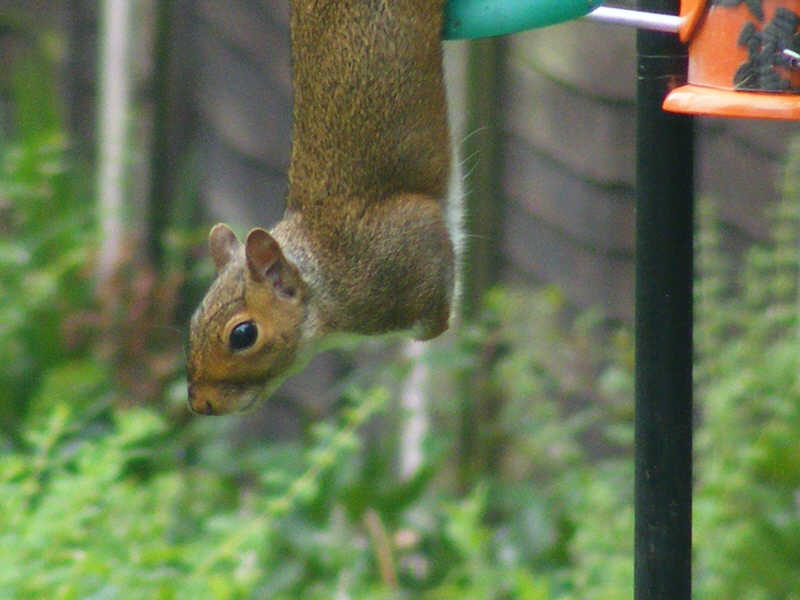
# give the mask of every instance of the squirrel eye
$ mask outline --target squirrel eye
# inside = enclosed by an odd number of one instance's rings
[[[237,351],[243,350],[252,346],[256,342],[258,331],[257,326],[251,321],[246,321],[235,326],[231,331],[229,338],[229,343],[232,350]]]

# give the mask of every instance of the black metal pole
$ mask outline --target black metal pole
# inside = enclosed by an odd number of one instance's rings
[[[635,600],[690,600],[691,588],[692,374],[693,178],[693,119],[662,112],[661,103],[670,88],[685,81],[687,64],[686,49],[673,34],[638,31],[637,145],[636,346],[635,487]],[[677,14],[679,0],[639,0],[639,8],[646,11]]]

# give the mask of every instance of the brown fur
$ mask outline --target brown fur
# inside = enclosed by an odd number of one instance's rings
[[[283,219],[268,233],[253,229],[243,247],[226,226],[216,225],[210,236],[210,251],[218,270],[218,278],[192,320],[188,366],[190,407],[199,412],[216,414],[244,408],[270,392],[308,357],[315,341],[338,331],[375,334],[412,327],[420,340],[437,336],[448,328],[454,281],[454,254],[444,215],[450,160],[440,37],[443,0],[292,0],[291,24],[294,94],[293,137],[287,206]],[[231,329],[244,320],[258,325],[259,339],[251,349],[233,352],[228,341]]]

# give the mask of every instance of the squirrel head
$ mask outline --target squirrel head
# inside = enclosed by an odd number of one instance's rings
[[[241,244],[229,227],[217,223],[209,233],[209,250],[217,270],[217,277],[191,320],[187,368],[189,404],[192,411],[203,414],[221,414],[248,409],[260,399],[269,396],[291,372],[298,350],[308,290],[297,269],[286,260],[276,240],[265,229],[255,228],[248,233],[245,243]]]

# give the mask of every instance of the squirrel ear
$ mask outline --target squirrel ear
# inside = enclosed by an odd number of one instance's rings
[[[218,223],[211,230],[209,234],[209,251],[218,273],[220,272],[235,254],[241,245],[232,230],[226,224]]]
[[[248,233],[245,245],[245,252],[248,265],[254,277],[260,280],[264,278],[268,270],[282,257],[279,245],[269,233],[263,229],[259,228],[254,228]]]
[[[291,281],[292,277],[286,261],[276,240],[266,231],[260,228],[254,228],[248,234],[245,246],[245,251],[248,267],[254,279],[258,281],[269,281],[275,288],[279,292],[285,296],[290,297],[295,296],[295,287]]]

